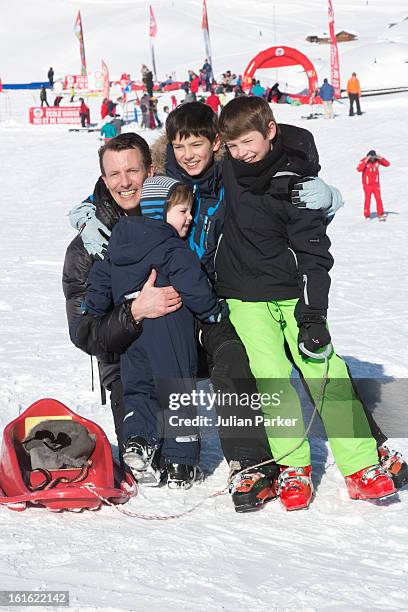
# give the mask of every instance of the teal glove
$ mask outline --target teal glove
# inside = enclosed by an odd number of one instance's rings
[[[105,256],[111,231],[103,224],[99,220],[96,216],[96,208],[91,202],[82,202],[81,204],[74,207],[68,214],[72,226],[79,231],[85,248],[89,254],[99,260],[102,260]]]
[[[315,209],[321,209],[325,211],[330,221],[335,214],[344,204],[340,191],[334,187],[327,184],[321,179],[317,177],[307,177],[295,184],[291,194],[291,199],[293,204],[301,208]]]

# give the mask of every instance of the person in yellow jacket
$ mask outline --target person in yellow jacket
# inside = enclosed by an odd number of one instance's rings
[[[355,71],[350,78],[347,83],[347,92],[349,99],[350,103],[349,116],[354,116],[354,102],[356,102],[357,115],[361,115],[362,113],[360,106],[360,101],[361,91],[359,79],[357,77]]]

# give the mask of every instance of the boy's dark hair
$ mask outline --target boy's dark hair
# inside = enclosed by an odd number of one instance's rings
[[[237,138],[246,133],[254,130],[260,132],[265,138],[268,132],[270,121],[276,123],[271,108],[266,100],[257,96],[239,97],[232,100],[222,109],[219,120],[219,133],[222,141],[232,140]]]
[[[212,144],[215,140],[218,132],[218,118],[215,112],[206,104],[199,102],[190,102],[177,106],[168,116],[166,122],[166,135],[169,142],[173,142],[179,136],[180,139],[187,138],[192,135],[206,137]]]
[[[106,176],[103,165],[103,157],[106,151],[121,151],[131,149],[139,150],[142,156],[142,158],[146,172],[152,164],[152,159],[149,146],[145,139],[133,132],[121,134],[113,138],[101,147],[98,152],[100,168],[102,176]]]

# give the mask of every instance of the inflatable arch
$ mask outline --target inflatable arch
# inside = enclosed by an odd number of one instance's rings
[[[249,89],[253,77],[257,69],[276,68],[295,65],[301,65],[306,73],[308,80],[309,96],[295,95],[290,94],[291,98],[296,98],[304,102],[308,103],[311,95],[315,90],[317,86],[317,77],[316,72],[312,63],[304,54],[294,48],[283,46],[275,46],[264,50],[259,53],[248,63],[243,76],[243,85],[244,89]]]

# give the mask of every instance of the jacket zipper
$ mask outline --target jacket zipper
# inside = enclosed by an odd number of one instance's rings
[[[215,269],[216,267],[216,260],[219,248],[223,235],[223,233],[222,233],[219,238],[214,256],[214,261],[213,259],[215,275],[215,279],[217,279],[217,274]]]
[[[307,285],[308,281],[307,274],[303,274],[304,292],[304,301],[307,306],[311,305],[310,304],[309,301]]]

